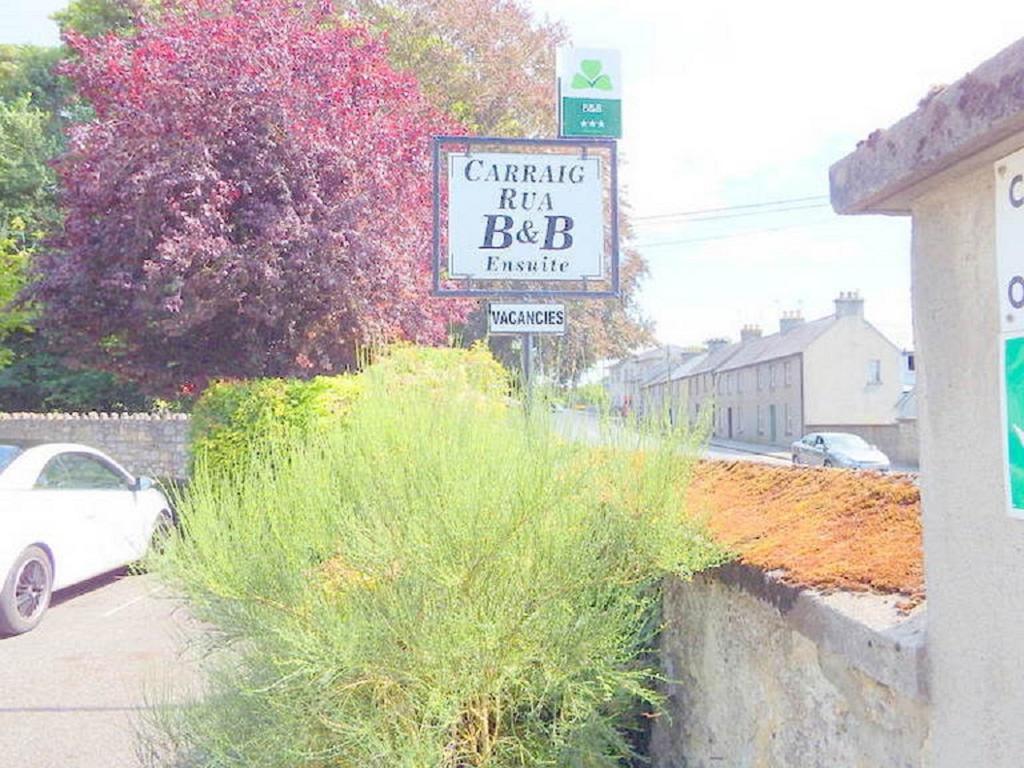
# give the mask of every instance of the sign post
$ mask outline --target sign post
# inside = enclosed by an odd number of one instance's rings
[[[1000,365],[1001,431],[1004,447],[1003,461],[1008,514],[1013,517],[1024,519],[1024,149],[995,163],[995,228],[998,304],[1000,312]]]
[[[534,334],[562,335],[565,331],[565,307],[561,304],[504,304],[491,302],[487,308],[488,333],[492,335],[519,335],[522,341],[522,361],[523,383],[527,408],[532,408],[533,356]]]
[[[454,136],[435,136],[433,147],[434,187],[433,221],[434,295],[448,297],[574,299],[618,298],[620,294],[616,139],[621,137],[621,73],[617,50],[564,48],[557,51],[559,139],[524,139]],[[565,334],[566,310],[562,304],[491,304],[487,308],[488,333],[521,335],[526,406],[531,407],[534,334]]]
[[[558,112],[559,117],[560,135],[564,137],[593,137],[622,138],[621,92],[621,77],[619,52],[613,49],[559,48],[556,54]]]

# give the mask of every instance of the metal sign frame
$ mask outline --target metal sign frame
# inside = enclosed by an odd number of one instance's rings
[[[617,143],[614,139],[598,138],[545,139],[462,136],[434,136],[432,146],[433,180],[433,276],[432,295],[440,297],[495,299],[518,298],[557,299],[608,299],[621,297],[619,268],[620,264],[617,150]],[[587,290],[585,279],[575,282],[583,285],[582,289],[482,287],[453,287],[445,283],[473,283],[502,282],[493,280],[442,279],[442,261],[441,178],[441,148],[448,144],[457,144],[472,152],[472,145],[527,147],[560,147],[585,154],[590,149],[606,150],[609,154],[610,210],[610,278],[599,282],[611,284],[608,289]],[[544,280],[533,280],[531,284],[544,283]]]

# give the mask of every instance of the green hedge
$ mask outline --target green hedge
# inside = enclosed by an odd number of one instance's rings
[[[240,459],[287,435],[303,437],[344,421],[371,381],[374,386],[393,390],[414,386],[437,397],[444,397],[456,390],[472,391],[483,403],[501,404],[509,391],[506,372],[483,345],[467,349],[430,348],[401,345],[381,351],[363,373],[318,377],[307,380],[270,378],[266,379],[216,382],[205,391],[196,404],[192,415],[191,454],[194,461],[202,455],[209,471],[216,472],[229,467],[242,471]]]

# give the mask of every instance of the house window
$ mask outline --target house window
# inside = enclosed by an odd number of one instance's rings
[[[907,371],[915,371],[915,358],[913,354],[908,354],[906,359],[907,361]]]
[[[881,361],[877,359],[868,360],[867,371],[867,383],[870,385],[876,385],[881,383]]]
[[[764,383],[763,384],[764,377],[763,366],[758,366],[756,370],[757,385],[757,389],[759,390],[763,389]]]
[[[790,361],[786,361],[784,364],[784,382],[787,387],[791,386],[792,382],[792,367]]]
[[[787,435],[793,435],[793,418],[789,402],[784,405],[784,415]]]
[[[735,413],[736,413],[736,432],[739,434],[743,434],[742,406],[737,405]]]
[[[769,368],[769,385],[772,390],[777,386],[777,370],[778,366],[775,364],[771,364]]]
[[[757,432],[760,436],[764,434],[764,425],[763,410],[761,405],[757,405],[757,410],[756,414],[757,418]]]
[[[737,394],[742,393],[743,389],[742,385],[743,379],[743,371],[741,370],[736,372],[736,390]]]

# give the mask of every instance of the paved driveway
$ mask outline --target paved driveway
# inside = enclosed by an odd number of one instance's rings
[[[136,732],[149,702],[183,701],[196,686],[195,667],[183,658],[181,651],[194,626],[182,608],[151,575],[129,576],[120,571],[59,593],[41,625],[26,635],[0,639],[0,765],[4,768],[133,768],[142,764],[136,752]]]

